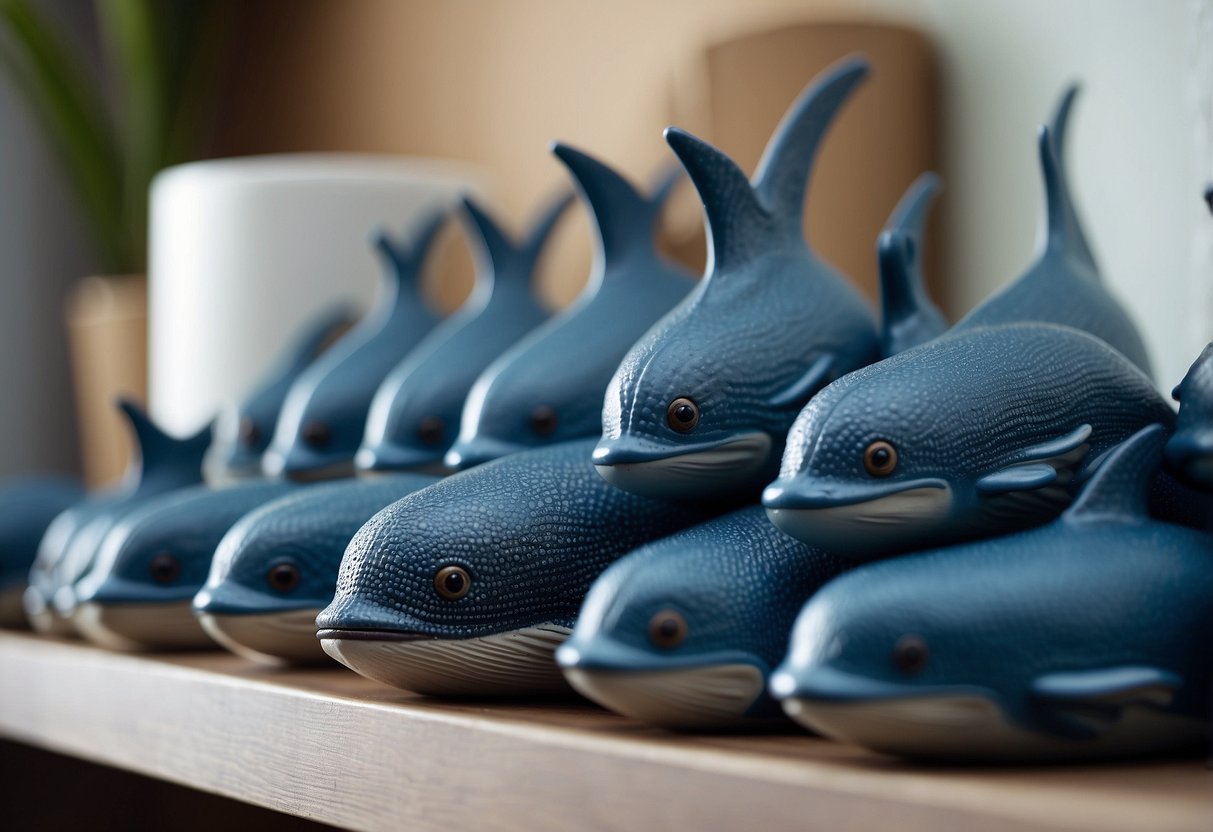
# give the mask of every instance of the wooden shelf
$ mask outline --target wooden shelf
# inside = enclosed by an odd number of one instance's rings
[[[337,667],[312,671],[266,669],[222,653],[149,657],[117,654],[71,642],[0,632],[0,736],[335,825],[366,830],[654,830],[763,829],[1202,830],[1213,829],[1213,774],[1201,760],[1081,767],[982,769],[912,767],[792,731],[764,736],[682,736],[656,731],[577,702],[510,704],[436,702],[378,685]]]

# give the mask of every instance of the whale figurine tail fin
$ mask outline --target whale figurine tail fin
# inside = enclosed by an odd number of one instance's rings
[[[386,232],[380,232],[375,236],[374,243],[379,252],[391,267],[391,275],[398,290],[418,284],[422,273],[422,266],[439,232],[449,219],[449,210],[445,208],[432,210],[418,223],[408,243],[395,242]]]
[[[1045,243],[1041,258],[1053,256],[1066,257],[1085,266],[1086,273],[1094,280],[1099,280],[1097,268],[1073,205],[1060,155],[1060,143],[1056,141],[1052,129],[1043,125],[1038,128],[1038,150],[1045,191]]]
[[[922,274],[922,251],[928,210],[940,188],[939,177],[929,172],[923,174],[913,183],[899,202],[879,238],[877,246],[882,314],[881,333],[882,356],[887,357],[932,339],[946,330],[947,320],[927,295]]]
[[[134,489],[152,485],[161,478],[182,478],[181,484],[201,480],[202,459],[212,440],[213,424],[209,424],[192,436],[180,439],[167,434],[154,422],[143,408],[126,398],[120,398],[116,404],[127,419],[133,435],[136,453],[127,474],[128,481]]]
[[[571,203],[572,195],[567,192],[543,207],[523,241],[517,244],[484,207],[467,196],[462,201],[463,215],[488,267],[477,268],[477,282],[483,280],[487,283],[517,283],[528,286],[545,243],[561,217]]]
[[[1059,99],[1049,123],[1049,129],[1051,133],[1057,180],[1064,196],[1064,221],[1068,226],[1069,253],[1087,265],[1098,276],[1098,265],[1091,248],[1070,191],[1066,159],[1067,136],[1070,118],[1074,103],[1081,89],[1078,83],[1070,83],[1064,89]]]
[[[1150,485],[1161,463],[1166,431],[1162,425],[1154,424],[1141,429],[1112,450],[1085,486],[1077,499],[1063,515],[1067,522],[1080,524],[1113,520],[1127,521],[1147,518]]]
[[[732,159],[715,147],[678,128],[667,128],[665,138],[684,166],[703,202],[713,262],[719,265],[752,255],[755,233],[774,238],[794,239],[803,243],[803,211],[809,177],[822,140],[837,113],[869,71],[868,61],[857,56],[844,60],[821,73],[793,103],[771,137],[751,183]]]

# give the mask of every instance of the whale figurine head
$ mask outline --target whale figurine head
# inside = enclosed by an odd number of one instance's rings
[[[878,239],[877,250],[879,269],[881,316],[880,342],[881,356],[886,358],[931,340],[943,334],[949,328],[946,319],[927,293],[922,272],[922,265],[927,211],[940,186],[939,179],[934,173],[925,173],[914,182],[902,197]]]
[[[570,637],[557,651],[557,659],[571,685],[583,695],[626,716],[666,728],[704,730],[732,728],[779,712],[765,692],[767,676],[786,653],[788,633],[805,600],[821,585],[847,568],[850,563],[784,535],[769,522],[760,506],[751,506],[679,532],[634,551],[610,566],[592,585]]]
[[[268,476],[307,480],[352,474],[353,461],[363,437],[370,403],[380,383],[435,325],[438,317],[426,306],[421,295],[422,267],[435,238],[447,219],[445,210],[431,213],[419,226],[408,246],[396,244],[385,234],[379,234],[374,243],[388,265],[376,303],[364,319],[308,367],[293,383],[284,401],[271,443],[263,457],[263,472]]]
[[[1158,462],[1165,430],[1151,425],[1113,452],[1063,517],[1035,530],[882,561],[843,575],[813,596],[796,622],[788,657],[772,677],[771,689],[790,715],[825,735],[882,752],[909,757],[1000,762],[1146,754],[1201,747],[1208,742],[1213,656],[1211,598],[1213,594],[1213,536],[1150,519],[1145,496]]]
[[[463,216],[479,255],[473,292],[458,313],[435,329],[383,382],[372,401],[363,442],[355,461],[359,470],[442,469],[445,454],[455,440],[463,404],[473,383],[489,364],[549,316],[532,287],[536,267],[550,235],[571,202],[571,194],[550,202],[541,212],[522,241],[515,242],[480,205],[465,198]]]
[[[633,343],[658,319],[684,298],[694,285],[690,274],[658,253],[654,237],[663,206],[678,178],[672,173],[665,176],[647,199],[616,171],[589,155],[558,142],[552,150],[569,172],[590,215],[595,232],[595,255],[589,282],[574,303],[513,346],[487,367],[471,388],[463,409],[459,436],[445,459],[449,467],[466,468],[516,451],[598,434],[602,396],[616,366]]]
[[[404,496],[438,481],[429,475],[404,473],[363,481],[358,480],[321,484],[274,499],[245,515],[229,529],[217,546],[205,584],[193,599],[193,609],[206,632],[216,641],[236,653],[259,660],[298,663],[329,662],[316,639],[315,615],[333,599],[340,560],[350,539],[375,513]]]
[[[711,251],[705,277],[693,293],[635,344],[619,366],[608,387],[602,412],[601,440],[593,453],[599,473],[614,485],[639,494],[680,499],[756,493],[776,472],[786,432],[802,407],[826,382],[879,358],[876,327],[870,310],[854,287],[808,249],[803,232],[803,205],[809,172],[822,139],[838,110],[869,71],[866,60],[847,60],[821,74],[792,105],[772,137],[752,182],[723,152],[675,127],[666,131],[667,141],[685,168],[703,202]]]
[[[552,655],[570,629],[592,580],[612,561],[640,545],[709,518],[723,509],[645,498],[615,489],[598,477],[589,458],[593,438],[514,454],[454,475],[406,497],[375,515],[352,539],[341,564],[334,601],[316,618],[323,649],[331,656],[361,674],[414,692],[437,695],[511,695],[568,691]]]
[[[866,559],[950,541],[1000,534],[1044,523],[1058,515],[1072,500],[1077,477],[1104,452],[1146,424],[1172,424],[1175,415],[1148,377],[1118,352],[1084,331],[1048,324],[1010,324],[955,332],[853,373],[826,387],[801,413],[790,433],[779,477],[762,495],[773,522],[787,533],[841,555]]]

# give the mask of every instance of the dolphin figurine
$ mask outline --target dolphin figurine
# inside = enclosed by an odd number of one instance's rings
[[[28,627],[24,612],[22,599],[41,538],[56,516],[84,499],[85,493],[80,483],[72,477],[44,475],[6,478],[0,481],[0,627]]]
[[[215,646],[204,633],[190,610],[190,601],[203,584],[217,545],[233,523],[258,506],[301,487],[298,483],[278,481],[254,481],[217,489],[202,485],[178,490],[148,501],[117,520],[106,534],[91,570],[76,583],[72,621],[83,636],[96,643],[116,649],[190,649]]]
[[[653,236],[664,205],[678,178],[667,174],[646,199],[622,176],[602,162],[567,145],[555,143],[552,151],[568,170],[589,212],[595,232],[595,257],[589,281],[575,303],[518,342],[484,370],[471,389],[463,410],[459,436],[445,458],[449,467],[464,468],[523,449],[597,435],[603,393],[616,366],[634,342],[693,288],[692,274],[665,259],[657,250]]]
[[[1166,446],[1166,463],[1169,470],[1187,485],[1207,491],[1213,489],[1213,344],[1208,344],[1181,381],[1172,391],[1173,398],[1180,403],[1175,429]]]
[[[715,730],[736,727],[780,714],[777,705],[765,693],[767,676],[786,653],[789,630],[805,601],[822,585],[852,564],[784,534],[772,525],[760,506],[750,506],[650,543],[610,565],[591,586],[570,637],[557,649],[556,658],[572,688],[609,709],[650,724],[681,730]]]
[[[1045,219],[1043,240],[1035,260],[1028,270],[1003,290],[975,308],[955,326],[959,330],[1010,322],[1037,321],[1076,327],[1100,338],[1118,350],[1149,376],[1152,371],[1148,354],[1137,329],[1124,309],[1103,284],[1071,199],[1062,161],[1062,144],[1076,87],[1072,86],[1065,92],[1054,116],[1052,128],[1039,127],[1038,149],[1045,190]]]
[[[638,494],[685,500],[741,493],[753,497],[776,473],[786,433],[804,404],[831,380],[880,358],[877,331],[871,310],[852,285],[810,250],[803,235],[803,206],[808,176],[821,141],[836,114],[868,72],[868,62],[853,57],[823,72],[794,102],[773,135],[752,182],[723,152],[679,129],[669,128],[664,135],[700,194],[705,211],[711,254],[704,279],[690,296],[639,340],[620,364],[606,391],[600,440],[593,457],[599,473],[612,484]]]
[[[515,243],[481,206],[469,199],[464,200],[464,215],[480,254],[473,291],[464,306],[450,319],[435,329],[383,382],[372,401],[362,446],[354,460],[359,470],[442,469],[444,456],[454,441],[463,404],[473,383],[492,361],[549,317],[532,287],[532,277],[550,235],[572,200],[571,194],[551,202],[540,213],[523,241]]]
[[[1120,353],[1089,333],[1058,325],[1033,323],[974,328],[952,333],[855,372],[829,385],[807,406],[791,429],[779,478],[764,491],[763,502],[777,527],[802,540],[844,556],[863,559],[1027,528],[1055,518],[1071,501],[1082,477],[1099,456],[1146,424],[1172,425],[1175,414],[1144,373]]]
[[[373,515],[395,501],[438,480],[434,476],[406,473],[389,475],[370,481],[347,481],[316,485],[271,501],[250,512],[233,525],[218,544],[206,583],[193,599],[193,609],[205,631],[218,643],[237,654],[263,662],[308,663],[329,662],[316,637],[315,616],[333,599],[341,557],[351,538]]]
[[[590,584],[610,562],[642,544],[712,517],[726,507],[707,504],[694,505],[638,496],[610,486],[595,473],[590,456],[595,440],[588,439],[522,452],[461,472],[408,496],[378,513],[354,536],[342,560],[334,601],[316,618],[322,647],[330,656],[364,676],[422,694],[458,696],[544,694],[569,690],[553,659],[554,650],[568,634]]]
[[[90,498],[62,512],[50,523],[40,541],[23,601],[27,616],[36,630],[47,634],[68,635],[73,632],[71,625],[54,611],[52,599],[63,586],[61,574],[65,563],[87,562],[115,519],[150,499],[174,490],[202,482],[202,459],[212,440],[212,427],[208,425],[192,436],[179,439],[164,433],[140,407],[127,400],[118,400],[117,406],[126,418],[132,432],[135,454],[120,485]]]
[[[284,402],[270,446],[262,457],[266,476],[299,479],[318,479],[353,474],[353,461],[361,441],[371,400],[380,383],[437,323],[437,316],[424,305],[420,292],[423,262],[447,216],[445,210],[432,212],[419,226],[408,246],[394,244],[386,234],[379,234],[374,243],[388,265],[379,297],[368,315],[312,364],[292,384]]]
[[[789,654],[772,678],[770,689],[795,719],[828,736],[892,755],[953,760],[1031,761],[1141,755],[1203,747],[1209,740],[1213,657],[1213,536],[1148,518],[1145,495],[1160,456],[1164,429],[1153,425],[1140,431],[1111,455],[1065,514],[1046,526],[1012,535],[887,560],[845,574],[815,594],[798,617]]]
[[[877,252],[879,271],[881,311],[880,347],[882,357],[889,357],[938,337],[948,329],[946,318],[928,296],[922,274],[922,256],[927,212],[940,187],[939,179],[934,173],[925,173],[915,180],[899,202],[878,239]]]
[[[312,321],[308,322],[267,373],[265,377],[244,400],[224,411],[216,422],[214,440],[203,463],[209,482],[220,483],[262,476],[261,457],[269,445],[273,430],[287,393],[295,380],[316,358],[355,323],[355,313],[348,307],[342,306],[328,310]]]

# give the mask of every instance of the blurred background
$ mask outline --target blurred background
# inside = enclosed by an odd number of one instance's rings
[[[128,345],[147,329],[143,284],[85,282],[89,276],[146,270],[145,249],[116,260],[99,242],[58,148],[43,129],[48,115],[28,105],[29,66],[12,33],[27,6],[53,27],[113,118],[120,145],[138,135],[140,114],[169,112],[179,145],[146,157],[124,185],[128,192],[167,162],[273,153],[338,152],[432,157],[464,164],[513,228],[566,178],[547,150],[553,138],[586,148],[643,183],[672,158],[660,134],[671,123],[711,139],[751,171],[781,112],[814,72],[855,48],[873,56],[874,77],[828,139],[809,196],[807,227],[811,243],[873,294],[875,234],[903,189],[926,166],[940,171],[946,188],[934,215],[929,265],[931,289],[953,319],[1022,271],[1031,259],[1042,200],[1034,136],[1067,81],[1083,84],[1068,140],[1070,183],[1106,276],[1145,332],[1160,388],[1169,391],[1213,334],[1213,225],[1200,195],[1213,173],[1213,1],[1193,0],[623,0],[608,2],[528,0],[283,0],[138,3],[198,13],[150,35],[144,63],[130,50],[133,1],[2,0],[4,64],[0,82],[0,474],[81,468],[78,424],[90,383],[80,368],[99,357],[118,361],[131,395],[146,398],[147,359]],[[542,269],[543,295],[555,308],[571,301],[588,275],[591,244],[584,215],[574,214],[561,228]],[[472,260],[460,235],[453,230],[429,277],[433,304],[447,311],[458,305],[470,286]],[[703,266],[701,219],[691,188],[685,186],[667,216],[663,243],[673,256]],[[365,253],[332,283],[365,301],[378,267],[364,241],[371,228],[358,236]],[[173,430],[191,430],[207,420],[205,402],[182,411],[151,389],[153,409]],[[149,92],[140,80],[168,66],[183,76]],[[121,333],[117,343],[86,334],[100,317]],[[111,476],[121,458],[91,463],[94,482]],[[223,316],[205,322],[218,340],[233,323]],[[273,356],[247,355],[251,376]],[[137,58],[116,68],[114,54]]]

